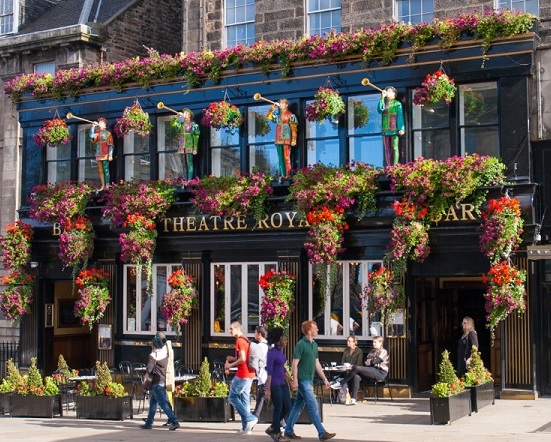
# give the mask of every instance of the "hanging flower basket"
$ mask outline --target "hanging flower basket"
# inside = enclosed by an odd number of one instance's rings
[[[0,247],[2,250],[1,260],[5,269],[10,270],[16,270],[22,268],[29,262],[31,254],[31,242],[33,231],[31,226],[21,221],[16,221],[15,223],[9,224],[6,228],[6,236],[0,236]]]
[[[1,283],[7,286],[5,290],[0,293],[0,308],[8,319],[18,322],[24,314],[30,313],[33,300],[33,295],[34,277],[23,271],[17,270],[5,275],[1,279]]]
[[[134,132],[143,137],[147,136],[151,133],[153,126],[149,118],[149,114],[143,111],[139,103],[136,103],[132,106],[126,107],[121,118],[117,118],[114,128],[115,133],[118,137],[122,137],[131,132]]]
[[[94,247],[94,232],[92,223],[87,217],[79,217],[76,221],[66,220],[64,230],[61,234],[59,240],[60,245],[59,256],[65,267],[73,267],[73,276],[81,269],[85,268],[89,260],[93,253]]]
[[[267,272],[260,278],[258,283],[264,294],[261,305],[261,324],[267,327],[282,327],[287,330],[289,324],[289,314],[293,309],[294,301],[295,277],[287,272],[277,272],[272,269]]]
[[[495,335],[495,328],[499,322],[507,318],[507,316],[515,311],[522,314],[526,308],[526,291],[525,287],[526,273],[524,270],[516,268],[505,260],[492,266],[486,275],[483,275],[483,282],[487,284],[487,290],[484,296],[485,300],[485,304],[487,327],[490,329],[492,341]]]
[[[364,288],[360,296],[362,303],[362,307],[366,309],[371,318],[376,314],[380,314],[381,318],[381,322],[385,323],[401,306],[403,302],[403,290],[396,280],[394,272],[382,265],[379,269],[368,274],[368,283]]]
[[[325,87],[320,87],[314,97],[315,101],[309,104],[306,108],[306,119],[311,122],[322,122],[327,119],[335,123],[340,116],[344,115],[345,111],[345,104],[338,91]]]
[[[51,147],[60,144],[66,144],[70,141],[71,137],[69,128],[67,126],[65,121],[58,117],[55,117],[50,120],[46,120],[37,133],[33,135],[34,142],[41,147],[49,146]]]
[[[220,102],[210,103],[209,107],[203,110],[203,117],[201,121],[203,125],[219,130],[223,128],[227,133],[234,133],[243,122],[243,118],[239,109],[225,100]]]
[[[194,278],[190,275],[185,274],[181,268],[172,273],[168,279],[168,283],[171,287],[171,291],[164,295],[161,308],[164,318],[170,323],[171,327],[179,333],[182,324],[186,324],[193,308],[196,308],[198,303],[197,292],[194,283]]]
[[[82,324],[88,324],[91,330],[95,322],[99,321],[104,315],[105,311],[111,300],[108,288],[109,278],[109,274],[101,269],[86,269],[81,271],[75,281],[75,285],[77,289],[79,298],[75,303],[74,314],[81,319]]]
[[[420,88],[416,88],[413,98],[414,105],[421,106],[443,102],[448,105],[449,105],[455,96],[457,89],[453,80],[440,69],[432,74],[427,75]]]

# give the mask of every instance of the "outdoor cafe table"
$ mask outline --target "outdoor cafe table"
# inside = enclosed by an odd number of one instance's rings
[[[351,365],[331,365],[323,368],[323,369],[327,376],[330,383],[332,382],[332,376],[339,377],[339,375],[343,375],[352,369],[354,367]],[[331,405],[334,402],[338,402],[338,391],[331,388],[329,396]]]
[[[176,384],[180,383],[184,383],[184,382],[193,380],[197,378],[197,375],[190,374],[186,374],[184,375],[175,377],[174,380]]]

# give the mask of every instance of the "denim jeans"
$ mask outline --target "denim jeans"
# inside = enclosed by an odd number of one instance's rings
[[[250,392],[253,379],[241,378],[235,376],[232,381],[228,398],[231,405],[234,407],[241,417],[242,424],[242,428],[245,429],[246,424],[256,418],[250,411]]]
[[[291,410],[286,423],[285,434],[290,434],[294,433],[294,426],[303,408],[306,405],[313,424],[318,432],[318,436],[322,437],[326,432],[321,420],[319,413],[318,404],[313,388],[313,382],[309,380],[307,381],[299,381],[298,385],[298,389],[294,404]]]
[[[170,406],[167,395],[166,390],[165,384],[153,384],[150,393],[150,401],[148,414],[147,419],[145,423],[147,425],[152,425],[157,410],[157,406],[161,406],[160,407],[166,415],[168,419],[171,423],[176,423],[177,419]]]
[[[273,406],[272,424],[271,426],[274,432],[279,433],[282,420],[283,420],[291,408],[291,404],[290,393],[289,388],[287,384],[271,386],[271,398]]]

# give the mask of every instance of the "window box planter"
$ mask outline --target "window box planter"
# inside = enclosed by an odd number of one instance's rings
[[[12,393],[0,393],[0,414],[4,415],[10,412],[10,398]]]
[[[234,408],[230,405],[228,397],[174,397],[174,411],[177,417],[181,421],[193,421],[216,422],[227,422],[235,419]]]
[[[48,418],[52,418],[55,416],[63,416],[62,399],[61,394],[52,396],[35,396],[31,395],[27,396],[15,395],[11,395],[10,402],[10,413],[12,417],[27,417]]]
[[[471,393],[467,390],[466,390],[449,397],[430,397],[430,406],[431,424],[448,424],[455,420],[468,415],[471,416]]]
[[[471,397],[471,407],[473,412],[478,412],[479,409],[491,404],[495,404],[495,391],[493,381],[491,381],[480,385],[472,386],[467,386],[466,389],[470,391]]]
[[[118,397],[119,398],[104,396],[79,396],[76,397],[76,415],[77,419],[94,419],[117,420],[122,421],[126,419],[133,419],[133,414],[132,399],[130,396]]]
[[[262,409],[259,420],[260,423],[272,423],[273,407],[272,402],[268,403],[265,403]],[[305,406],[299,415],[297,422],[299,424],[311,424],[312,422],[309,414],[306,405]],[[321,421],[323,422],[323,397],[317,396],[318,407]],[[294,398],[291,398],[291,405],[294,406]]]

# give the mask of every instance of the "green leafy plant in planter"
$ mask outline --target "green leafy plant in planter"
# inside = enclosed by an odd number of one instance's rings
[[[471,351],[470,360],[470,364],[467,372],[464,377],[464,384],[471,394],[471,407],[473,411],[478,412],[479,409],[487,405],[494,404],[495,402],[495,393],[492,375],[485,367],[477,347],[473,346]]]
[[[58,363],[56,371],[53,373],[52,377],[55,383],[59,385],[68,383],[70,378],[73,377],[78,376],[78,370],[71,369],[68,365],[63,355],[61,353],[58,358]]]
[[[96,379],[94,383],[90,384],[86,382],[82,382],[79,392],[80,396],[105,396],[118,398],[128,396],[123,385],[119,383],[113,382],[109,368],[106,362],[102,364],[98,361],[96,361]]]
[[[432,395],[438,397],[449,397],[464,390],[464,386],[461,380],[457,376],[453,366],[449,358],[449,352],[445,349],[442,354],[442,360],[439,366],[438,378],[438,382],[432,386]]]
[[[227,397],[229,392],[228,385],[224,382],[213,383],[210,372],[208,359],[205,357],[202,363],[197,377],[194,383],[186,382],[180,386],[177,386],[174,392],[174,397]]]
[[[15,391],[16,386],[22,383],[22,377],[19,372],[12,359],[11,358],[7,361],[6,368],[6,376],[0,384],[0,393],[11,393]]]

